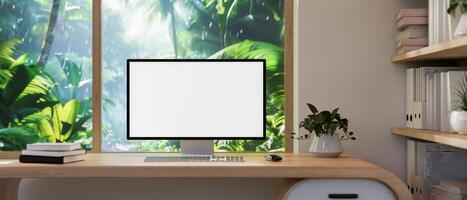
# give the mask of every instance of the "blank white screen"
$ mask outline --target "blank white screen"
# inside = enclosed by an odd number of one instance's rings
[[[195,62],[185,61],[169,62],[171,61],[143,62],[129,62],[129,137],[172,138],[185,138],[189,137],[200,138],[236,138],[254,137],[259,138],[263,137],[264,121],[264,94],[263,87],[264,71],[262,62],[219,62],[199,61]]]

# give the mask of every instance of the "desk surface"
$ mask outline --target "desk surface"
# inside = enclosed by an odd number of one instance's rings
[[[307,154],[281,154],[285,160],[278,162],[271,162],[265,161],[263,157],[265,154],[256,153],[246,154],[242,154],[245,158],[245,162],[230,163],[216,162],[153,162],[151,163],[143,162],[144,157],[153,154],[137,153],[106,153],[92,154],[86,155],[85,161],[62,165],[44,164],[27,164],[16,162],[0,165],[0,179],[11,178],[61,178],[70,177],[74,178],[95,177],[190,177],[217,178],[284,178],[288,179],[321,178],[355,178],[376,180],[385,184],[392,189],[399,199],[412,199],[403,182],[398,178],[387,171],[368,162],[353,156],[348,155],[344,155],[336,159],[317,158]]]

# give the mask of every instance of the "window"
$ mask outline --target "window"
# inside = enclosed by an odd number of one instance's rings
[[[100,147],[94,151],[117,152],[142,152],[179,151],[179,141],[126,141],[126,74],[125,67],[127,58],[199,58],[222,59],[262,58],[267,60],[267,139],[262,141],[215,141],[216,151],[283,151],[286,144],[285,117],[286,110],[291,108],[291,102],[285,103],[285,92],[290,92],[285,71],[293,66],[285,59],[284,50],[290,48],[291,40],[286,41],[287,35],[291,36],[291,25],[286,25],[285,18],[287,0],[95,0],[0,0],[0,90],[0,150],[19,150],[24,148],[27,143],[38,142],[68,142],[79,141],[85,143],[88,149],[94,146]],[[92,130],[92,101],[98,101],[102,106],[94,108],[96,119],[101,115],[101,121],[94,119],[95,127],[102,126],[102,130]],[[101,82],[92,82],[93,65],[97,77],[102,78]],[[91,101],[92,88],[97,88],[96,98]],[[97,31],[101,35],[93,38],[92,33]],[[92,51],[101,48],[102,55]],[[11,86],[21,82],[21,88]],[[92,63],[93,59],[97,59],[101,64]],[[92,133],[97,142],[92,144]]]
[[[74,0],[53,0],[48,1],[36,0],[7,0],[0,3],[0,53],[0,150],[6,151],[24,149],[26,144],[36,142],[69,142],[80,141],[90,150],[92,141],[91,80],[92,70],[91,59],[92,52],[91,25],[92,1]]]

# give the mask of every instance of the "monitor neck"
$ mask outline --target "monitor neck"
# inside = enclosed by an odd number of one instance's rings
[[[180,140],[181,154],[184,155],[213,155],[214,151],[214,144],[213,140]]]

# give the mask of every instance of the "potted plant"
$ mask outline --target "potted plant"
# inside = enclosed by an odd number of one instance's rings
[[[453,111],[451,112],[450,119],[451,128],[460,134],[467,134],[467,73],[464,73],[464,78],[459,84],[457,88],[455,88],[456,94],[458,97],[458,99],[452,103],[454,103]]]
[[[299,127],[306,129],[309,133],[299,136],[292,132],[292,139],[303,140],[310,138],[310,135],[314,133],[314,137],[312,138],[312,142],[309,149],[310,152],[319,157],[334,158],[338,157],[343,151],[341,140],[356,140],[354,133],[348,130],[348,119],[342,117],[338,112],[339,108],[335,108],[332,112],[328,111],[323,111],[319,112],[315,106],[309,103],[306,104],[311,112],[304,120],[300,122]],[[338,133],[335,132],[338,130],[342,130],[342,134],[340,138]]]
[[[454,17],[455,17],[456,13],[456,10],[459,8],[461,15],[460,19],[454,32],[454,36],[457,37],[467,35],[467,0],[450,0],[450,4],[447,10],[448,14],[449,14]]]

